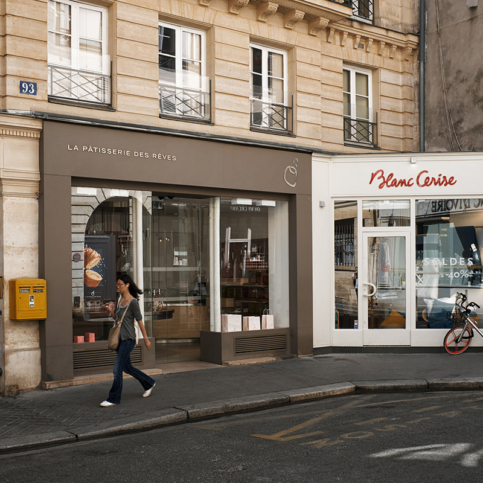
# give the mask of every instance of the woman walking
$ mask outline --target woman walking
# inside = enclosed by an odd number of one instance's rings
[[[135,320],[137,321],[143,335],[146,348],[149,350],[151,346],[147,336],[139,306],[139,295],[143,293],[136,285],[130,276],[126,274],[122,274],[117,281],[116,286],[118,291],[121,295],[117,304],[110,304],[109,309],[111,316],[118,321],[123,317],[120,333],[120,340],[113,372],[114,374],[114,380],[108,398],[99,405],[103,407],[107,407],[120,404],[123,384],[123,372],[127,373],[139,381],[145,390],[143,397],[149,397],[156,383],[153,379],[139,370],[132,366],[130,358],[131,353],[136,344]]]

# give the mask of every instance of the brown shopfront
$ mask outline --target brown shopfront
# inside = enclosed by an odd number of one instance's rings
[[[302,355],[312,353],[311,154],[169,135],[45,121],[41,141],[40,252],[40,274],[48,283],[48,319],[41,323],[42,378],[43,382],[71,380],[77,375],[110,373],[115,354],[106,350],[106,339],[111,322],[107,316],[106,304],[116,299],[115,282],[120,273],[129,273],[144,291],[141,302],[146,328],[155,349],[148,352],[141,343],[133,353],[133,361],[143,368],[153,368],[160,364],[200,359],[213,362],[273,355]],[[269,310],[274,316],[274,329],[222,333],[221,315],[261,316]],[[86,333],[93,334],[93,341],[79,342]]]

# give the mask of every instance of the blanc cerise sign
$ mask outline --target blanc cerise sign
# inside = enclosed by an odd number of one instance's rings
[[[371,174],[369,185],[377,184],[379,189],[388,188],[397,188],[418,186],[422,188],[437,186],[443,187],[448,186],[453,186],[458,182],[453,176],[449,177],[441,174],[431,175],[428,170],[421,170],[416,176],[408,178],[398,178],[391,172],[386,174],[384,170],[380,169]]]

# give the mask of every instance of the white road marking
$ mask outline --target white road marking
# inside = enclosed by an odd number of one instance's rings
[[[449,457],[457,456],[468,450],[473,445],[468,443],[459,443],[455,444],[440,444],[394,449],[385,451],[371,455],[370,457],[378,458],[400,456],[400,459],[411,460],[443,461]],[[476,462],[479,458],[479,454],[476,459]],[[475,461],[473,458],[471,461]]]

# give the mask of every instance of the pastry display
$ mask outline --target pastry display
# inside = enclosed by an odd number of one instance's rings
[[[85,270],[84,279],[85,284],[89,287],[93,288],[97,287],[102,280],[102,276],[98,273],[92,270],[87,269]]]
[[[101,255],[96,251],[90,248],[86,247],[84,249],[84,268],[86,269],[90,269],[96,266],[101,260]]]

